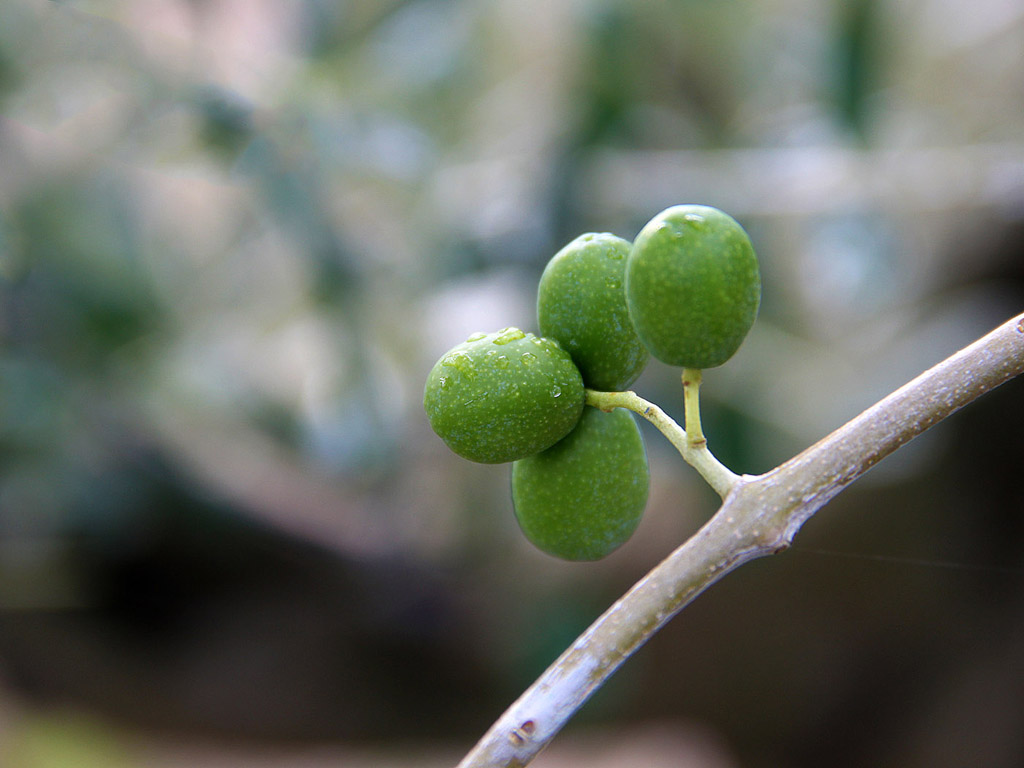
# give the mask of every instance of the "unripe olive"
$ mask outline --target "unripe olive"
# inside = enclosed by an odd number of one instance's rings
[[[761,284],[757,258],[747,234],[735,220],[718,209],[696,205],[679,205],[662,211],[643,227],[635,240],[627,262],[625,282],[627,303],[633,324],[642,341],[656,358],[670,365],[702,369],[722,365],[736,352],[755,320],[760,302]]]
[[[537,305],[539,328],[542,335],[556,339],[568,351],[579,368],[586,386],[597,390],[616,391],[624,389],[638,377],[647,361],[648,352],[638,337],[629,318],[624,287],[626,259],[630,251],[630,242],[609,233],[589,233],[576,238],[552,257],[540,278]]]
[[[632,414],[622,410],[606,412],[588,406],[572,433],[545,451],[515,462],[512,467],[512,496],[517,519],[526,537],[543,551],[567,560],[595,560],[604,557],[626,541],[638,526],[646,504],[649,486],[649,469],[642,437]]]
[[[570,356],[554,340],[538,337],[515,328],[507,328],[496,333],[474,335],[445,354],[434,366],[427,378],[424,395],[424,407],[433,429],[452,450],[465,458],[482,463],[512,462],[546,449],[568,434],[578,422],[583,408],[584,394],[582,379]]]

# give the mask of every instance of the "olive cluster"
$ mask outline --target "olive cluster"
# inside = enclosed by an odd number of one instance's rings
[[[632,413],[620,410],[606,412],[585,405],[586,390],[621,391],[637,380],[650,355],[670,365],[700,370],[721,365],[736,352],[755,320],[760,301],[760,277],[757,259],[747,234],[734,219],[712,207],[682,204],[662,211],[644,226],[632,243],[612,234],[587,233],[576,238],[552,257],[539,280],[537,304],[539,336],[510,327],[495,333],[477,333],[449,351],[433,367],[425,385],[424,406],[433,429],[453,451],[470,460],[485,463],[512,462],[512,495],[516,516],[525,535],[543,551],[570,560],[599,560],[626,541],[638,526],[648,497],[649,469],[642,436]]]

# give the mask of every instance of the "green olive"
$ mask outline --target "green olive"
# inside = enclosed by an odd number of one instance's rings
[[[512,463],[512,496],[517,519],[526,537],[543,551],[566,560],[595,560],[604,557],[626,541],[638,526],[646,504],[649,486],[649,469],[642,436],[631,413],[621,410],[606,412],[587,406],[578,424],[569,435],[545,451]]]
[[[424,407],[433,429],[454,452],[470,460],[485,463],[509,462],[532,455],[551,446],[569,433],[577,423],[583,408],[584,392],[581,376],[570,356],[554,340],[538,337],[515,328],[507,328],[496,333],[479,333],[447,352],[435,365],[428,376],[424,393]]]
[[[701,369],[719,366],[734,355],[753,324],[760,304],[761,286],[757,257],[747,234],[735,220],[718,209],[695,205],[680,205],[662,211],[643,227],[635,240],[626,265],[625,286],[629,312],[639,337],[656,358],[670,365]]]
[[[647,362],[648,352],[638,337],[629,318],[624,288],[626,259],[632,245],[627,241],[609,233],[589,233],[576,238],[552,257],[540,278],[537,307],[539,328],[542,335],[556,339],[568,351],[579,368],[586,386],[597,390],[616,391],[624,389],[638,377]]]

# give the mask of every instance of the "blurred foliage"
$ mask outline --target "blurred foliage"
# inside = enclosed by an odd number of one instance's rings
[[[104,725],[82,716],[63,714],[59,716],[40,715],[18,724],[14,732],[6,735],[5,743],[0,749],[0,759],[4,765],[13,768],[66,768],[73,765],[82,768],[113,768],[131,765],[126,749],[119,742],[117,735]]]
[[[877,60],[879,54],[881,29],[878,23],[878,0],[854,0],[840,6],[838,28],[836,32],[836,80],[835,84],[837,111],[850,128],[852,133],[863,141],[867,140],[866,132],[870,125],[871,98],[878,86],[878,79],[882,68]]]
[[[589,229],[630,236],[663,205],[693,201],[721,206],[748,226],[762,260],[765,290],[761,319],[736,360],[706,374],[706,430],[717,453],[739,472],[766,471],[1024,304],[1024,16],[1014,2],[672,0],[545,2],[177,0],[8,0],[0,22],[0,678],[28,702],[64,701],[153,728],[257,738],[472,739],[580,628],[712,512],[715,499],[650,430],[652,504],[637,537],[610,559],[587,567],[555,562],[530,549],[514,526],[505,468],[472,466],[449,454],[430,432],[420,406],[424,376],[439,354],[474,331],[535,324],[533,291],[543,263],[569,239]],[[994,569],[976,580],[941,569],[900,572],[793,553],[709,594],[626,668],[584,715],[599,724],[675,716],[708,722],[745,765],[956,765],[962,744],[987,736],[988,766],[1020,764],[1011,738],[1024,705],[985,665],[1020,667],[1020,490],[1005,483],[1021,460],[1021,387],[1015,385],[887,462],[808,526],[807,541],[824,547],[972,562]],[[653,364],[635,388],[681,417],[677,373]],[[942,703],[973,726],[950,727]]]

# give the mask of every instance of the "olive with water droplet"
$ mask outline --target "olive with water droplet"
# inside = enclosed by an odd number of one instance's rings
[[[569,433],[579,420],[584,400],[583,384],[579,371],[569,355],[553,339],[541,338],[514,328],[508,328],[495,333],[474,335],[442,356],[428,376],[424,392],[424,407],[432,428],[453,451],[467,459],[483,463],[503,463],[523,458],[548,448]]]
[[[578,424],[569,435],[545,451],[512,463],[512,494],[516,517],[526,537],[543,551],[566,560],[595,560],[604,557],[629,539],[639,524],[647,501],[649,486],[649,469],[642,437],[633,415],[620,409],[607,413],[587,406]]]
[[[630,322],[624,288],[624,271],[631,243],[610,233],[588,233],[574,239],[551,258],[540,278],[537,303],[538,321],[541,334],[556,339],[568,351],[579,368],[586,386],[599,390],[614,391],[624,389],[638,377],[646,364],[648,353]]]
[[[735,354],[756,318],[760,302],[761,282],[757,257],[747,234],[734,219],[716,208],[697,205],[679,205],[664,210],[645,225],[635,239],[626,264],[625,291],[630,317],[638,335],[653,356],[670,365],[701,369],[719,366]]]

